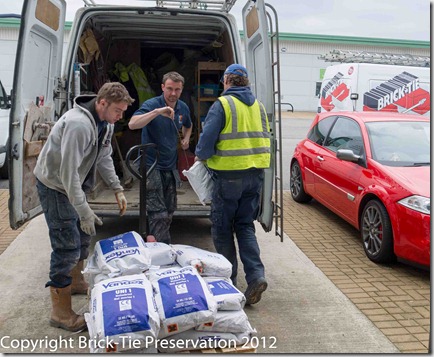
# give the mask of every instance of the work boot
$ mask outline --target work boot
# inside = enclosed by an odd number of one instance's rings
[[[64,288],[57,288],[50,286],[50,290],[52,305],[52,309],[50,323],[51,326],[61,328],[68,331],[75,332],[82,330],[86,328],[86,323],[83,316],[77,314],[72,310],[71,305],[71,285]]]
[[[77,264],[71,271],[72,282],[71,285],[71,295],[80,294],[88,295],[87,294],[89,286],[87,282],[86,282],[82,273],[84,261],[82,260],[77,263]]]
[[[266,290],[268,285],[266,280],[264,277],[260,277],[249,284],[244,295],[245,295],[246,299],[246,305],[250,305],[255,304],[260,301],[262,293]]]

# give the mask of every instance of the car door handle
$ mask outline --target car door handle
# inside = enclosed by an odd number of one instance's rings
[[[320,161],[324,161],[324,158],[321,156],[317,156],[317,159]]]

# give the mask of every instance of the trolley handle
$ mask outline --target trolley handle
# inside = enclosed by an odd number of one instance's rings
[[[134,146],[127,152],[125,162],[128,169],[137,179],[142,180],[143,176],[143,172],[146,178],[154,169],[158,162],[159,156],[159,152],[160,151],[156,150],[156,157],[154,162],[151,166],[147,172],[144,172],[145,163],[146,151],[152,147],[156,149],[157,145],[153,143],[147,144],[142,144]],[[139,168],[131,166],[130,158],[137,150],[138,156],[136,160],[133,161],[134,165],[140,159],[140,163]],[[143,158],[143,153],[145,155]],[[143,168],[141,167],[143,163]]]

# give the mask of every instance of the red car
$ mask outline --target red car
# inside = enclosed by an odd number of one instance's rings
[[[316,116],[305,139],[296,146],[290,168],[290,188],[292,197],[296,202],[303,203],[309,202],[313,198],[340,216],[359,230],[363,241],[363,247],[368,258],[377,263],[393,262],[397,257],[401,260],[412,262],[425,267],[430,267],[430,119],[422,116],[396,113],[368,112],[326,112]]]

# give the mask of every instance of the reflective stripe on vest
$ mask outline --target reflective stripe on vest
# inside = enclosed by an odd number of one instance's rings
[[[210,168],[217,170],[245,170],[251,168],[267,168],[270,164],[270,138],[269,125],[265,109],[261,103],[256,100],[252,106],[248,106],[232,96],[224,96],[219,98],[224,110],[226,119],[226,125],[220,134],[216,149],[216,154],[206,161]]]

